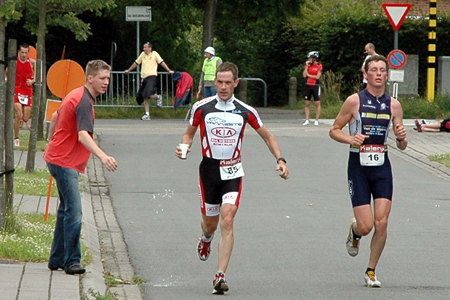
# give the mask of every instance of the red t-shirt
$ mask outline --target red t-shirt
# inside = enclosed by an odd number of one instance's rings
[[[318,75],[320,71],[321,73],[323,68],[321,64],[317,63],[319,64],[312,64],[308,66],[308,73],[311,75]],[[318,85],[320,84],[320,80],[318,80],[308,77],[307,80],[306,84],[309,85]]]
[[[27,103],[23,103],[24,105],[31,106],[32,102],[33,89],[33,85],[29,86],[26,83],[27,79],[33,79],[34,75],[31,63],[28,58],[24,63],[19,60],[16,61],[16,65],[15,88],[15,103],[19,103],[19,93],[21,97],[28,96],[28,100]]]
[[[65,97],[59,110],[54,134],[46,149],[44,156],[44,160],[49,163],[66,168],[74,169],[83,174],[90,156],[90,151],[86,149],[84,145],[78,140],[78,131],[86,130],[93,138],[93,133],[95,114],[93,104],[93,98],[87,89],[83,86],[72,91]]]

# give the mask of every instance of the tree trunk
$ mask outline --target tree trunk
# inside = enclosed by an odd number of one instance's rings
[[[9,73],[8,80],[6,98],[7,99],[5,107],[6,112],[5,119],[6,124],[5,143],[5,165],[6,171],[14,170],[14,130],[13,126],[14,122],[14,101],[15,85],[16,63],[16,59],[11,59],[8,64]],[[13,206],[14,192],[14,172],[8,172],[5,178],[6,180],[6,190],[5,194],[6,200],[6,211],[10,213]],[[13,39],[8,41],[8,57],[15,58],[17,57],[17,41]]]
[[[203,52],[205,48],[209,46],[213,46],[214,32],[214,27],[215,19],[217,4],[218,0],[207,0],[205,6],[204,17],[203,28],[202,53],[202,59],[203,57]]]
[[[38,129],[44,130],[42,126],[39,126],[40,120],[40,115],[43,91],[43,60],[45,48],[44,48],[46,21],[46,0],[40,0],[39,11],[39,24],[38,35],[37,52],[38,56],[36,64],[35,77],[36,81],[34,91],[32,115],[32,125],[30,129],[30,136],[26,166],[26,172],[34,172],[36,152],[36,147],[38,135]]]
[[[0,64],[0,116],[5,116],[6,89],[5,82],[5,65]],[[0,228],[3,228],[5,221],[6,203],[5,199],[4,186],[4,180],[3,174],[0,178]],[[0,138],[0,172],[5,172],[4,163],[4,147],[5,127],[5,122],[0,122],[0,136],[3,138]],[[4,49],[5,47],[5,18],[0,16],[0,60],[5,61]],[[5,0],[0,0],[0,7],[5,7]]]

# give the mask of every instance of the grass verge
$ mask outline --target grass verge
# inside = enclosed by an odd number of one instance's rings
[[[432,161],[435,161],[444,165],[450,168],[450,153],[446,153],[448,154],[443,154],[431,156],[427,157]]]
[[[14,179],[14,186],[15,194],[30,195],[43,196],[47,196],[49,187],[50,174],[47,168],[35,168],[33,173],[27,172],[24,167],[19,166],[15,168]],[[51,197],[58,197],[58,194],[55,180],[53,180],[52,184]]]
[[[40,213],[27,214],[17,213],[7,214],[5,221],[5,226],[0,233],[0,258],[13,261],[32,262],[47,262],[49,257],[53,238],[53,234],[56,221],[56,215],[49,214],[47,223],[44,220],[44,214]],[[81,264],[84,266],[92,262],[92,255],[88,248],[81,242],[82,259]]]

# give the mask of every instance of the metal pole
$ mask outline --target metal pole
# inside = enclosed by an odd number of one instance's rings
[[[136,42],[136,58],[139,57],[140,51],[139,53],[140,45],[140,22],[138,21],[136,21],[137,30],[136,35],[137,35]],[[138,80],[137,78],[136,85],[136,89],[139,90],[140,82],[139,78],[140,70],[140,66],[138,65],[136,69],[138,75],[137,76]]]
[[[398,84],[399,83],[395,82],[393,84],[393,98],[396,99],[398,98]]]
[[[436,37],[437,15],[436,17],[437,9],[437,0],[429,0],[429,28],[428,41],[429,39],[428,48],[428,58],[427,81],[427,97],[428,101],[433,102],[435,97],[435,76],[436,54]]]
[[[394,50],[397,50],[398,48],[398,30],[395,30],[394,33]]]

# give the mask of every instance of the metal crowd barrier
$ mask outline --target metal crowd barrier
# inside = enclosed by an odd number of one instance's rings
[[[105,94],[100,95],[95,101],[94,107],[139,107],[136,101],[136,96],[138,92],[141,78],[138,72],[130,72],[126,74],[122,71],[112,71],[109,86]],[[158,93],[162,95],[163,101],[162,107],[173,107],[173,100],[176,93],[176,85],[172,79],[170,72],[158,72],[158,82],[159,86]],[[239,78],[249,81],[257,81],[263,83],[264,89],[264,106],[267,107],[267,85],[265,81],[259,78]],[[152,99],[150,102],[151,107],[156,105],[156,99]],[[194,83],[194,90],[196,87]]]
[[[136,101],[136,96],[138,92],[141,78],[138,72],[130,72],[126,74],[122,71],[112,71],[109,86],[105,94],[100,95],[96,100],[94,106],[97,107],[137,107],[139,106]],[[158,72],[158,82],[159,86],[158,93],[162,95],[163,107],[173,107],[173,101],[176,91],[176,86],[172,79],[170,72]],[[156,99],[152,99],[150,102],[151,107],[156,105]]]

